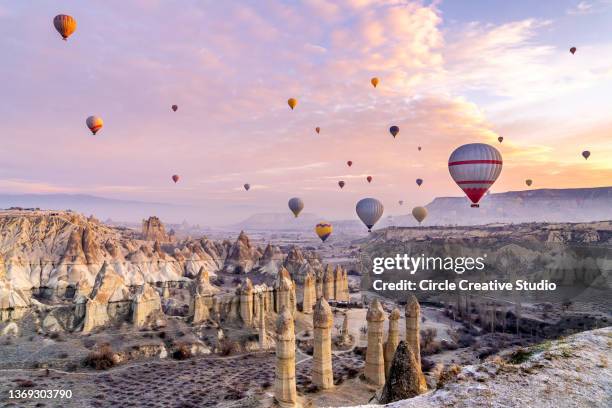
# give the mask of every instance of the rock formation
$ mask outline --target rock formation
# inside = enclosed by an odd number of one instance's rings
[[[327,265],[324,272],[323,277],[323,296],[327,300],[334,300],[334,274],[333,269],[331,265]]]
[[[295,285],[290,276],[288,271],[283,267],[279,272],[278,278],[275,289],[276,295],[276,311],[279,312],[284,308],[282,307],[287,307],[290,312],[294,313],[296,309],[296,304]]]
[[[258,326],[259,332],[259,346],[262,351],[267,348],[267,343],[268,345],[267,339],[265,319],[265,302],[261,301],[259,304],[259,322]]]
[[[170,242],[170,238],[165,229],[164,225],[158,217],[152,216],[147,219],[142,221],[142,230],[141,234],[143,239],[149,241],[156,241],[162,243]]]
[[[333,378],[332,361],[331,338],[331,332],[333,324],[333,318],[332,311],[327,301],[322,296],[316,303],[313,316],[314,340],[314,348],[312,366],[312,383],[323,389],[328,389],[333,387],[334,383]]]
[[[245,326],[252,326],[254,322],[253,319],[253,294],[254,292],[252,283],[250,279],[246,278],[243,283],[239,288],[238,293],[240,297],[240,316],[242,321]]]
[[[265,249],[262,256],[259,260],[259,271],[264,274],[272,275],[276,275],[283,264],[284,255],[279,247],[274,245],[268,244]]]
[[[379,402],[385,404],[414,397],[426,391],[425,380],[413,353],[407,345],[405,341],[401,341],[397,348],[389,370],[389,374],[385,383]]]
[[[252,246],[248,237],[242,230],[237,239],[230,249],[229,254],[225,261],[224,269],[226,272],[237,273],[247,273],[251,271],[259,259],[261,255],[256,247]]]
[[[135,326],[140,329],[145,327],[152,322],[152,320],[163,314],[161,306],[161,299],[157,291],[150,284],[143,284],[138,290],[132,301],[132,320]]]
[[[411,294],[407,302],[405,309],[406,331],[405,339],[408,347],[413,353],[419,367],[421,366],[420,345],[420,306],[416,297]]]
[[[129,302],[130,292],[123,279],[105,262],[102,268],[96,277],[93,289],[85,304],[85,313],[83,325],[83,332],[87,333],[97,327],[105,325],[111,321],[111,318],[116,316],[109,314],[109,303],[114,303]],[[116,313],[118,309],[113,308],[111,312]]]
[[[390,314],[388,318],[389,325],[388,328],[388,334],[387,341],[385,344],[384,355],[385,365],[385,369],[386,377],[388,377],[391,365],[395,351],[399,343],[399,320],[401,316],[398,308],[394,308]]]
[[[308,314],[312,313],[312,312],[316,299],[315,278],[312,272],[308,272],[304,280],[303,289],[302,306],[303,313]]]
[[[289,408],[298,406],[296,386],[295,363],[295,339],[293,315],[290,309],[284,306],[278,316],[276,323],[276,360],[275,383],[275,398],[281,408]]]
[[[367,333],[368,338],[366,355],[365,370],[365,378],[375,385],[382,386],[385,381],[385,372],[383,342],[383,328],[385,313],[379,301],[375,298],[369,307],[366,318],[368,324]]]
[[[218,293],[219,289],[210,284],[208,271],[202,267],[191,285],[191,291],[190,316],[192,316],[192,322],[196,324],[201,323],[210,318],[211,310],[210,310],[213,306],[213,296]]]

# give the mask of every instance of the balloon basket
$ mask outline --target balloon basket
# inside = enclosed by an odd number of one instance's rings
[[[479,208],[479,204],[471,204],[471,208]]]

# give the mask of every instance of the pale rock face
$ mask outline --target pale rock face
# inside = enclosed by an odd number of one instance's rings
[[[14,289],[11,284],[0,279],[0,322],[4,321],[20,319],[26,313],[30,306],[31,300],[29,296],[24,292]]]
[[[322,389],[329,389],[334,387],[332,364],[331,335],[331,331],[333,323],[333,318],[332,311],[327,301],[322,296],[316,303],[313,316],[314,338],[314,347],[312,369],[312,383],[318,386]]]
[[[224,270],[228,272],[236,272],[237,269],[241,273],[249,273],[257,263],[261,255],[256,247],[252,246],[247,235],[242,231],[234,244],[233,244],[225,261]]]
[[[303,313],[308,314],[312,313],[313,308],[315,303],[316,294],[315,283],[315,278],[312,272],[308,272],[304,279],[303,290],[303,299],[302,303],[303,307]]]
[[[420,347],[420,333],[419,329],[420,321],[420,306],[416,297],[411,294],[407,302],[405,309],[406,331],[405,339],[408,347],[414,356],[419,367],[421,366]]]
[[[163,315],[160,296],[155,288],[150,285],[145,283],[144,285],[140,287],[132,302],[132,321],[137,328],[147,327],[153,320],[161,315]]]
[[[163,243],[170,242],[170,236],[166,232],[164,225],[158,217],[152,216],[147,219],[142,221],[142,239],[149,241],[157,241]]]
[[[88,300],[85,304],[85,316],[83,324],[83,332],[89,332],[99,326],[106,325],[111,319],[108,313],[108,304],[111,302],[125,302],[129,300],[130,292],[123,279],[108,264],[104,263],[101,270],[96,277],[94,285]]]
[[[385,369],[386,377],[388,377],[392,361],[397,347],[399,343],[399,321],[401,316],[398,308],[394,308],[389,316],[389,321],[387,342],[385,344],[384,355],[385,365]]]
[[[327,265],[323,275],[323,296],[328,300],[334,299],[334,276],[333,269],[331,265]]]
[[[381,397],[380,402],[385,404],[414,397],[427,391],[425,379],[417,362],[412,352],[403,340],[399,344],[391,365],[389,369],[389,375],[385,383]]]
[[[385,381],[385,372],[383,342],[383,328],[385,313],[378,299],[374,299],[369,308],[366,317],[368,325],[367,333],[368,339],[366,355],[365,372],[365,376],[368,381],[377,386],[382,386]]]
[[[276,323],[276,360],[275,383],[275,398],[280,407],[284,407],[289,408],[298,406],[295,370],[295,341],[294,324],[292,312],[287,307],[283,307],[278,316]]]
[[[284,256],[280,248],[274,245],[268,244],[265,249],[262,256],[259,260],[259,272],[270,275],[276,275],[283,264],[283,260]]]
[[[242,285],[238,288],[238,294],[240,298],[240,316],[242,321],[245,326],[252,326],[254,323],[254,313],[253,298],[254,290],[253,285],[250,279],[246,278]]]
[[[296,300],[295,285],[290,276],[288,271],[283,267],[279,272],[278,278],[275,289],[276,295],[276,300],[277,312],[280,312],[286,306],[291,313],[295,313],[296,309]]]

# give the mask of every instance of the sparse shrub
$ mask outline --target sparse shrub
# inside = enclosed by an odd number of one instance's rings
[[[92,339],[88,338],[86,338],[83,340],[83,344],[85,348],[90,349],[97,343]]]
[[[445,368],[442,372],[438,380],[436,387],[438,389],[442,388],[448,383],[454,380],[461,371],[460,367],[454,364]]]
[[[439,353],[441,351],[441,347],[439,342],[437,341],[431,341],[425,346],[421,348],[421,353],[425,355],[431,355]]]
[[[421,370],[424,372],[429,372],[435,365],[435,363],[431,360],[426,358],[422,358],[421,361]]]
[[[172,357],[177,360],[184,360],[189,358],[193,356],[192,355],[190,348],[185,344],[180,344],[173,353]]]
[[[345,380],[344,377],[339,377],[334,380],[334,385],[341,385],[344,381]]]
[[[235,344],[227,338],[223,338],[221,341],[219,349],[222,356],[227,356],[233,353],[235,349]]]
[[[92,368],[96,370],[105,370],[110,368],[115,365],[113,358],[114,353],[112,349],[109,344],[105,344],[101,346],[100,345],[99,349],[88,354],[88,355],[83,362],[84,366]]]
[[[35,386],[35,384],[33,381],[26,379],[16,379],[15,381],[18,387],[21,388],[31,388]]]
[[[162,331],[158,333],[158,337],[161,339],[165,339],[167,335],[168,334],[164,331]]]
[[[215,280],[213,282],[215,285],[220,286],[225,284],[225,278],[222,276],[217,276]]]
[[[264,389],[270,388],[272,384],[271,383],[270,381],[264,381],[261,386]]]
[[[430,344],[433,343],[437,335],[437,329],[433,328],[427,328],[420,331],[420,340],[421,348],[426,349],[427,349]]]
[[[68,363],[66,367],[66,371],[71,372],[75,372],[78,368],[77,364],[73,363]]]
[[[508,360],[511,364],[521,364],[524,362],[528,361],[531,356],[534,353],[530,350],[525,348],[519,348],[511,354]]]
[[[237,276],[232,279],[232,283],[236,285],[238,285],[242,283],[242,279],[241,278]]]
[[[306,393],[315,393],[319,391],[319,387],[318,386],[314,384],[310,384],[305,390]]]
[[[63,352],[65,353],[61,353],[57,356],[59,357],[57,358],[64,359],[68,358],[68,353]]]
[[[356,378],[360,371],[353,367],[349,367],[346,371],[347,373],[347,377],[350,379]]]

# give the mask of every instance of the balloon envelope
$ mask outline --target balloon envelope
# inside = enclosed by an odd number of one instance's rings
[[[395,139],[396,136],[399,132],[399,127],[394,125],[390,127],[389,131]]]
[[[76,21],[73,17],[68,15],[61,14],[54,17],[53,23],[55,28],[65,41],[66,41],[69,36],[74,33],[77,27]]]
[[[86,124],[87,126],[91,131],[94,136],[103,126],[103,121],[101,117],[93,115],[94,116],[89,116],[86,120]]]
[[[372,176],[367,176],[366,178],[369,184],[370,183],[371,183],[372,180]]]
[[[177,111],[178,107],[177,105],[172,105],[171,109],[175,112]]]
[[[371,78],[371,84],[375,87],[377,86],[379,82],[379,78],[378,77],[375,77]]]
[[[449,171],[452,178],[472,202],[472,207],[478,207],[478,203],[483,196],[494,183],[501,173],[503,161],[501,155],[498,150],[489,145],[480,143],[473,143],[460,146],[452,152],[449,158],[448,165]]]
[[[419,222],[419,224],[425,219],[428,213],[428,212],[426,208],[421,206],[418,206],[413,208],[412,213],[413,217]]]
[[[419,186],[421,186],[423,182],[423,180],[419,178],[416,179],[416,184]]]
[[[422,149],[422,147],[420,146],[418,146],[418,151],[421,151]]]
[[[533,182],[531,179],[527,179],[525,182],[527,186],[531,186]]]
[[[246,183],[247,184],[243,184],[245,185],[243,186],[246,191],[249,191],[250,187],[250,184]]]
[[[331,234],[333,230],[331,223],[327,222],[319,222],[315,227],[315,231],[318,236],[321,240],[323,242],[327,241],[326,240]]]
[[[341,189],[345,186],[345,182],[343,181],[339,181],[338,184]]]
[[[347,160],[347,164],[350,168],[352,166],[353,162],[349,160],[348,162]]]
[[[303,200],[297,197],[294,197],[289,200],[288,205],[290,210],[292,211],[296,218],[298,217],[299,213],[303,210],[304,206]]]
[[[584,151],[583,150],[582,155],[585,159],[588,159],[589,158],[591,154],[590,151]]]
[[[357,214],[360,219],[367,227],[370,233],[371,229],[382,216],[384,211],[384,207],[382,203],[376,199],[372,198],[365,198],[356,203],[356,210]]]
[[[178,174],[177,176],[176,174],[172,176],[172,181],[173,179],[174,183],[177,183],[178,182],[180,178]]]
[[[504,138],[500,136],[499,138],[498,136],[498,142],[501,143],[502,143]]]
[[[399,200],[398,203],[400,206],[403,205],[404,201],[403,200]]]
[[[287,102],[291,109],[293,110],[297,104],[297,100],[294,98],[289,98]]]
[[[315,130],[318,135],[320,132],[320,127],[316,127]]]
[[[570,50],[571,53],[574,54],[575,54],[575,53],[577,49],[576,47],[571,47]]]

